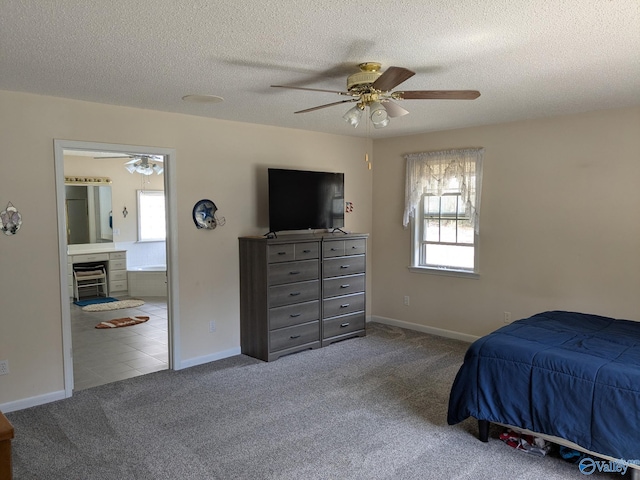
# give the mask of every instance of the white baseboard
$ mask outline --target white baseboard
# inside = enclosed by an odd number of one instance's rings
[[[179,370],[208,363],[241,354],[241,349],[239,347],[234,348],[208,355],[185,360],[181,362],[179,367],[175,366],[175,370]]]
[[[443,329],[407,322],[391,318],[373,315],[370,320],[376,322],[422,332],[435,335],[459,340],[471,343],[478,339],[480,337]]]
[[[41,405],[66,398],[64,389],[59,391],[53,392],[33,397],[26,398],[11,402],[0,404],[0,411],[7,413]]]
[[[67,398],[64,390],[58,391],[5,403],[0,405],[0,411],[7,413],[24,409],[60,400]],[[174,368],[178,370],[207,363],[241,354],[241,349],[238,347],[231,349],[205,356],[193,358],[182,362],[179,368]]]

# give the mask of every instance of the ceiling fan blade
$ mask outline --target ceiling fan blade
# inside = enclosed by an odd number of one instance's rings
[[[453,99],[472,100],[477,98],[480,96],[480,92],[473,90],[437,90],[433,91],[426,90],[422,91],[416,91],[394,92],[400,99]]]
[[[405,115],[410,112],[399,105],[391,101],[387,100],[382,103],[383,107],[385,108],[387,112],[390,117],[399,117]]]
[[[323,92],[334,93],[342,95],[352,95],[348,92],[338,91],[332,90],[320,89],[301,87],[294,86],[280,85],[271,85],[271,87],[278,88],[294,89],[301,90],[312,91]]]
[[[313,111],[340,104],[354,102],[358,101],[358,99],[352,99],[348,100],[344,100],[323,105],[299,111],[293,112],[296,113],[304,113]]]
[[[134,155],[130,154],[122,154],[124,155],[112,156],[102,156],[92,157],[95,159],[133,159],[128,162],[124,165],[134,163],[145,158],[152,161],[157,162],[163,162],[164,156],[160,155],[144,154],[138,154]]]
[[[381,91],[389,91],[391,90],[414,75],[414,72],[405,68],[390,66],[372,85],[372,87]]]

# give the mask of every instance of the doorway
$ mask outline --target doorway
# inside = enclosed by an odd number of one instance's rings
[[[178,343],[178,325],[176,312],[177,298],[177,265],[175,260],[177,249],[177,239],[172,226],[175,221],[176,204],[175,197],[175,179],[171,174],[175,159],[175,150],[162,148],[55,140],[54,145],[55,155],[61,282],[61,296],[63,319],[63,341],[65,384],[65,396],[71,396],[74,389],[75,377],[82,378],[82,386],[92,386],[82,364],[74,360],[97,364],[102,354],[106,362],[115,357],[132,357],[125,352],[147,350],[149,356],[163,357],[160,346],[156,345],[156,351],[151,351],[154,347],[142,337],[128,339],[128,344],[116,340],[133,336],[135,327],[118,328],[104,333],[111,334],[114,341],[104,342],[106,336],[95,335],[101,330],[94,330],[96,324],[116,317],[143,316],[150,317],[145,332],[155,332],[158,342],[165,345],[164,366],[148,362],[131,360],[128,365],[113,366],[105,377],[113,381],[154,371],[159,368],[178,369],[180,365]],[[125,223],[127,214],[126,203],[130,204],[131,211],[138,211],[129,201],[116,196],[107,221],[113,226],[111,239],[100,234],[98,243],[78,246],[71,245],[66,213],[65,154],[80,157],[95,161],[94,157],[119,156],[117,173],[121,167],[125,175],[130,175],[131,170],[125,166],[127,155],[140,156],[153,156],[163,168],[163,178],[162,185],[165,196],[166,214],[166,243],[161,246],[166,259],[166,299],[151,298],[137,310],[127,309],[87,314],[71,302],[68,283],[73,269],[71,259],[82,260],[82,255],[75,255],[84,249],[90,251],[117,252],[116,258],[127,253],[127,242],[119,242],[121,226],[137,225],[137,219],[132,217]],[[129,298],[128,289],[120,283],[115,288],[123,299]],[[99,339],[98,344],[81,344],[83,338]],[[122,351],[122,355],[106,351],[107,345]],[[132,172],[131,178],[145,176],[137,172]],[[94,380],[94,384],[107,383],[104,379]],[[94,167],[89,176],[98,176]],[[114,219],[118,214],[120,226]],[[81,336],[81,332],[88,333],[86,338]],[[162,332],[163,315],[165,324]],[[98,218],[94,223],[101,224]],[[94,359],[92,352],[97,352]]]

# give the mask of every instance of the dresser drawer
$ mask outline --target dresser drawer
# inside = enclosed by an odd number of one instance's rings
[[[119,252],[113,252],[109,254],[109,259],[112,260],[117,260],[122,259],[126,261],[126,251],[121,251]]]
[[[127,271],[125,270],[117,270],[115,271],[110,271],[109,274],[109,279],[111,282],[116,281],[127,280]]]
[[[128,288],[128,284],[126,279],[124,280],[120,280],[110,281],[109,284],[109,292],[113,292],[126,291]]]
[[[295,245],[295,259],[298,260],[315,259],[319,258],[319,244],[316,242],[312,242],[310,243],[303,243]]]
[[[323,277],[325,278],[365,272],[365,255],[357,255],[355,256],[346,256],[338,258],[333,258],[325,259],[323,263]]]
[[[270,351],[273,352],[301,345],[308,343],[315,342],[320,340],[320,325],[319,321],[316,321],[305,324],[292,326],[269,332],[270,346]]]
[[[345,255],[353,255],[364,254],[366,251],[366,239],[355,239],[353,240],[345,240]]]
[[[347,295],[323,300],[323,318],[328,318],[336,316],[343,315],[359,311],[364,311],[365,307],[365,297],[364,293],[359,293],[357,294]]]
[[[120,270],[122,270],[126,271],[126,259],[113,259],[109,261],[109,271]]]
[[[268,282],[270,286],[289,283],[311,280],[319,278],[319,271],[318,260],[306,260],[302,261],[281,263],[272,264],[268,266]]]
[[[340,256],[345,256],[345,241],[341,240],[339,241],[326,241],[323,245],[323,256],[324,258]]]
[[[276,245],[269,245],[268,248],[267,259],[268,263],[274,263],[291,261],[295,259],[295,244],[278,244]]]
[[[323,280],[323,290],[325,298],[361,292],[365,291],[365,274],[356,274],[358,275],[353,275],[341,277],[336,277]]]
[[[364,329],[365,327],[365,315],[363,311],[359,313],[332,318],[323,321],[323,339],[326,339]]]
[[[109,258],[109,254],[105,253],[98,253],[94,254],[88,254],[74,255],[72,260],[73,264],[82,263],[86,263],[102,261],[107,261]]]
[[[300,282],[269,287],[269,298],[268,305],[270,308],[315,300],[319,300],[319,280],[311,280],[313,281]]]
[[[319,319],[319,300],[303,303],[269,309],[269,329],[271,330],[305,323]]]

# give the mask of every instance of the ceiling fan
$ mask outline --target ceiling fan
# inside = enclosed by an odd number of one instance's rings
[[[376,62],[368,62],[358,64],[360,71],[350,75],[347,79],[347,91],[340,91],[283,85],[271,85],[273,87],[333,93],[353,98],[331,103],[298,111],[293,113],[305,113],[340,104],[358,102],[343,117],[352,127],[357,127],[362,117],[363,111],[368,107],[370,111],[370,118],[375,128],[382,128],[388,125],[390,118],[402,116],[410,112],[393,101],[416,99],[453,99],[472,100],[480,96],[480,92],[473,90],[429,90],[391,91],[396,87],[414,75],[414,71],[401,67],[392,66],[380,73],[381,64]]]
[[[163,155],[135,154],[123,154],[116,156],[98,156],[93,158],[99,159],[104,158],[130,158],[130,160],[124,164],[126,169],[131,173],[140,173],[144,175],[151,175],[155,173],[159,175],[163,173],[164,168],[162,164],[163,162]]]

